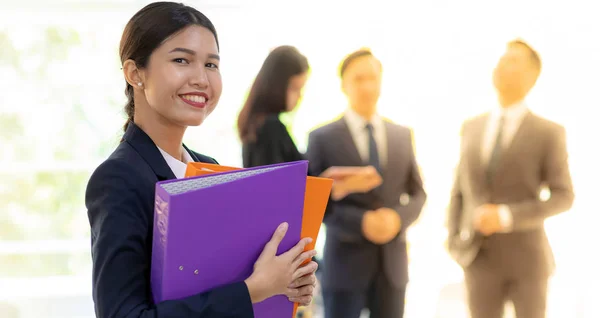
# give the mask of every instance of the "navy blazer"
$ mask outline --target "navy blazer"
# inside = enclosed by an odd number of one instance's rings
[[[246,284],[242,282],[232,284],[217,288],[211,291],[177,300],[167,301],[156,304],[153,301],[150,284],[150,271],[152,247],[155,189],[156,182],[176,178],[154,143],[146,133],[133,123],[130,123],[120,144],[107,160],[102,163],[93,173],[87,186],[85,199],[91,230],[91,250],[93,262],[93,298],[97,317],[196,317],[209,318],[231,317],[250,318],[254,317],[252,305]],[[214,159],[186,149],[195,161],[217,163]]]
[[[324,221],[327,227],[323,261],[323,276],[321,282],[324,289],[351,290],[349,291],[367,290],[372,282],[371,279],[381,271],[385,273],[392,286],[403,290],[408,282],[408,258],[406,242],[406,231],[419,217],[427,197],[416,161],[412,141],[412,134],[409,128],[385,121],[388,154],[387,165],[382,171],[383,182],[378,192],[372,191],[365,193],[353,193],[338,201],[330,201]],[[364,164],[356,147],[353,138],[344,117],[336,121],[321,127],[310,133],[307,152],[307,157],[313,172],[319,173],[333,166],[359,166]],[[401,218],[401,228],[397,237],[383,245],[373,244],[363,236],[361,225],[365,211],[378,209],[383,206],[395,210]],[[408,195],[407,200],[401,199],[404,194]]]

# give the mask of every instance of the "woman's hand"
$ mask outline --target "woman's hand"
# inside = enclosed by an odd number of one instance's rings
[[[312,302],[313,296],[317,281],[315,274],[318,266],[316,262],[312,261],[307,264],[297,269],[294,275],[298,277],[290,284],[285,295],[288,296],[289,300],[293,302],[299,303],[300,306],[307,306]],[[315,252],[310,254],[314,256]]]
[[[260,302],[275,295],[286,294],[290,285],[297,279],[311,272],[311,267],[307,268],[310,263],[306,266],[299,268],[302,263],[316,254],[315,250],[302,253],[306,245],[310,243],[313,239],[307,238],[303,239],[295,246],[288,251],[276,257],[277,250],[280,243],[286,234],[288,227],[287,223],[282,223],[274,233],[272,238],[266,245],[254,266],[254,273],[244,282],[247,284],[251,299],[253,303]]]

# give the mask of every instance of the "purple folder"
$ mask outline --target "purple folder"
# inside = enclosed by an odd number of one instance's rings
[[[151,277],[152,292],[155,303],[186,297],[232,283],[243,281],[251,275],[254,263],[280,223],[289,222],[287,234],[279,246],[278,255],[292,248],[300,239],[308,164],[307,160],[213,174],[196,177],[164,181],[156,184],[154,229]],[[254,305],[255,318],[287,318],[292,316],[294,304],[281,294]]]

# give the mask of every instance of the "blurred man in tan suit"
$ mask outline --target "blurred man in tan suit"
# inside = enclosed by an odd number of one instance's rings
[[[471,318],[502,318],[506,300],[512,302],[518,318],[545,318],[546,306],[547,282],[554,267],[554,260],[544,228],[544,219],[570,209],[574,197],[568,163],[564,127],[542,118],[530,112],[523,101],[536,82],[541,70],[541,61],[536,51],[521,39],[509,43],[494,72],[493,80],[497,91],[499,105],[492,111],[464,122],[461,131],[461,152],[448,213],[448,247],[452,256],[464,269]],[[551,192],[551,198],[545,201],[540,199],[540,190],[546,186]]]

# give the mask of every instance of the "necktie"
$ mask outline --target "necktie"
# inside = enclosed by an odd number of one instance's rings
[[[378,150],[376,141],[374,137],[373,130],[373,126],[370,122],[365,126],[368,132],[369,142],[369,157],[368,164],[374,167],[383,178],[383,175],[380,163]],[[382,186],[380,185],[372,190],[372,192],[375,196],[375,200],[373,203],[373,207],[376,209],[384,206],[383,204],[384,202],[382,198]]]
[[[373,126],[370,122],[366,126],[367,132],[368,130],[369,142],[369,158],[368,162],[370,166],[371,165],[376,168],[379,173],[382,174],[380,164],[379,156],[376,141],[374,137],[373,130]]]
[[[499,125],[494,146],[489,160],[487,172],[487,177],[488,183],[491,183],[497,169],[498,165],[502,152],[502,142],[504,126],[505,117],[503,115],[499,121]]]

